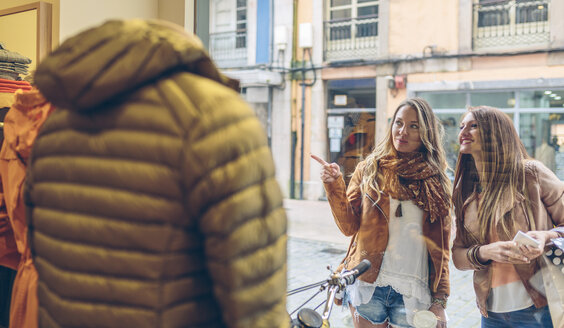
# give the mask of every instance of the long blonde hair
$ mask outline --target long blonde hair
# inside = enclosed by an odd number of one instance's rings
[[[378,201],[381,193],[381,189],[378,183],[378,161],[385,156],[390,155],[397,155],[397,151],[393,145],[392,126],[400,109],[404,107],[409,107],[415,110],[417,113],[419,124],[419,133],[422,143],[421,151],[426,161],[440,173],[439,179],[444,190],[450,198],[451,192],[451,186],[450,181],[446,173],[448,166],[444,149],[442,143],[444,135],[444,129],[439,120],[433,112],[431,106],[424,99],[415,97],[404,100],[396,109],[389,125],[388,125],[385,137],[379,142],[365,160],[367,164],[364,171],[361,187],[364,194],[369,190],[374,190],[378,195]]]
[[[472,155],[459,153],[455,173],[453,200],[457,223],[457,234],[466,243],[476,242],[482,244],[487,242],[489,235],[496,224],[495,211],[501,200],[508,198],[511,208],[516,201],[516,195],[524,193],[525,175],[525,160],[530,158],[515,129],[512,120],[505,114],[496,108],[486,106],[470,107],[467,114],[472,113],[478,125],[481,144],[481,172],[478,172]],[[478,207],[479,236],[472,236],[477,240],[470,240],[472,235],[467,232],[464,226],[462,208],[465,201],[476,189],[481,190],[481,200]],[[507,237],[513,235],[511,211],[500,220],[502,228]]]

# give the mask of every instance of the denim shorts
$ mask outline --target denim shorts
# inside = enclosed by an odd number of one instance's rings
[[[356,313],[373,324],[381,324],[387,321],[392,327],[407,328],[411,327],[407,322],[405,306],[403,300],[403,296],[389,286],[384,287],[376,287],[373,295],[369,302],[356,307]]]
[[[548,306],[538,309],[534,306],[521,310],[504,313],[496,313],[488,311],[488,317],[482,317],[481,328],[487,328],[519,327],[521,328],[552,328],[553,326]]]

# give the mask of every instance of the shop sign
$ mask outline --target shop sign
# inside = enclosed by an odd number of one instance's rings
[[[341,139],[339,138],[331,138],[330,141],[330,152],[340,152],[341,150]]]
[[[347,95],[335,95],[334,98],[334,105],[337,106],[346,106],[347,104]]]
[[[344,127],[344,116],[328,116],[328,120],[327,125],[328,128],[338,128],[343,129]]]
[[[339,128],[330,128],[329,131],[329,138],[333,139],[334,138],[338,138],[340,139],[342,137],[342,133],[343,129]]]

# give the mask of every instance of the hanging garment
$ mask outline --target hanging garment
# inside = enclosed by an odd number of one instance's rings
[[[12,292],[12,299],[10,309],[10,327],[25,328],[32,328],[37,327],[37,273],[33,264],[27,240],[27,224],[25,216],[25,207],[22,196],[22,189],[25,178],[26,163],[39,129],[54,108],[43,97],[36,89],[27,92],[20,90],[15,93],[14,103],[6,115],[4,122],[4,133],[5,137],[0,154],[0,176],[2,183],[2,190],[9,220],[18,252],[21,256],[17,270]]]
[[[13,282],[15,278],[17,265],[19,264],[20,255],[17,251],[11,226],[6,210],[2,195],[0,192],[0,327],[8,327],[9,323],[9,314],[12,290]],[[3,129],[3,123],[5,115],[13,103],[14,93],[0,93],[0,145],[4,140]]]

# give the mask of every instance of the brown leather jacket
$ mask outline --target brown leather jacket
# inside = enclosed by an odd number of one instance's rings
[[[368,259],[372,264],[371,268],[360,277],[361,280],[371,283],[377,279],[380,268],[388,242],[389,229],[388,225],[389,211],[389,198],[386,194],[382,194],[378,202],[374,203],[378,196],[373,190],[367,194],[363,194],[360,186],[366,162],[362,161],[357,167],[346,190],[344,181],[342,177],[334,182],[325,184],[327,195],[335,221],[341,232],[347,236],[353,236],[347,253],[340,267],[351,269],[364,259]],[[451,229],[451,217],[444,217],[432,223],[428,218],[430,213],[424,212],[423,232],[429,254],[430,264],[429,288],[433,297],[446,297],[450,294],[449,277],[449,241]]]
[[[532,159],[526,163],[525,167],[528,196],[531,203],[532,218],[534,218],[535,230],[549,230],[555,226],[564,226],[564,183],[557,178],[554,173],[541,163]],[[454,241],[452,250],[454,266],[461,270],[474,270],[474,286],[478,307],[482,315],[487,316],[486,302],[491,288],[491,272],[489,267],[479,270],[471,264],[466,255],[468,248],[474,245],[465,245],[457,235]],[[517,194],[517,203],[512,209],[507,202],[501,202],[497,210],[496,217],[500,217],[508,212],[513,210],[515,234],[518,230],[527,231],[531,230],[528,220],[529,215],[525,205],[525,195]],[[539,269],[538,261],[533,261],[529,264],[515,265],[516,270],[536,307],[542,307],[547,305],[546,298],[530,285],[529,280]],[[470,206],[476,206],[476,194],[472,194],[465,202],[463,206],[464,216],[463,220],[465,228],[469,233],[478,235],[479,226],[475,215],[465,216]],[[510,240],[502,232],[498,225],[498,235],[501,240]]]

